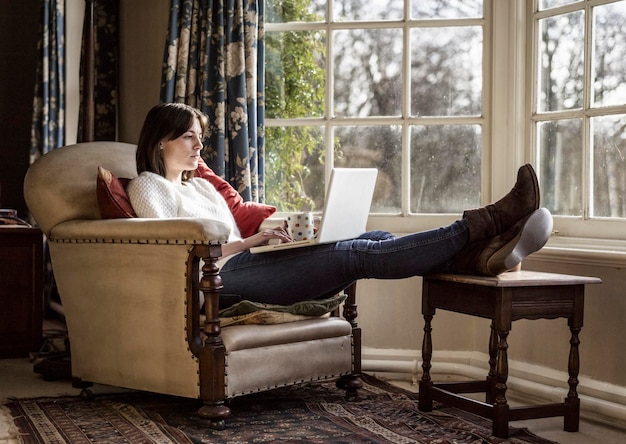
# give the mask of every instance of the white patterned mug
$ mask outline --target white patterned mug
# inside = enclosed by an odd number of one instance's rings
[[[309,212],[303,212],[301,213],[294,213],[287,216],[286,220],[288,233],[294,241],[308,240],[314,238],[314,220],[313,213]]]

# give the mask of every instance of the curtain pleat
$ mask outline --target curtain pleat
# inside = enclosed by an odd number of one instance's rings
[[[64,0],[43,0],[41,12],[41,35],[38,45],[39,57],[37,69],[33,105],[33,115],[31,129],[31,163],[44,154],[56,148],[64,145],[65,117],[65,6]]]
[[[38,59],[36,71],[31,128],[30,161],[31,164],[45,154],[65,144],[65,0],[42,0],[40,12],[41,21],[38,48]],[[44,245],[44,301],[48,310],[50,301],[59,299],[48,249],[47,240]]]
[[[215,172],[229,181],[245,200],[262,202],[264,197],[263,186],[264,149],[263,140],[264,114],[263,101],[264,56],[263,23],[264,0],[172,0],[168,35],[165,50],[160,101],[186,103],[199,109],[209,117],[210,125],[203,154],[205,161]]]
[[[93,106],[93,140],[117,140],[118,79],[118,66],[119,52],[118,48],[119,34],[119,0],[98,0],[94,2],[94,69],[93,104],[85,103],[85,91],[83,91],[85,70],[85,59],[87,50],[85,37],[86,29],[83,30],[83,38],[81,50],[81,90],[80,97],[81,101],[77,139],[79,142],[86,141],[83,129],[84,123],[84,118],[87,108]]]

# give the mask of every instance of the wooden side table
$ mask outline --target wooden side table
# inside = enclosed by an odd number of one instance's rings
[[[583,325],[584,285],[601,283],[601,279],[596,278],[524,271],[505,273],[497,277],[466,276],[447,274],[430,275],[423,278],[422,311],[425,321],[422,351],[423,373],[419,386],[419,410],[431,412],[433,400],[491,419],[493,423],[493,436],[507,439],[509,421],[559,416],[564,416],[564,431],[578,432],[580,404],[577,392],[579,365],[579,333]],[[506,397],[508,372],[507,337],[515,319],[548,319],[567,318],[571,334],[568,365],[569,381],[569,391],[563,403],[533,406],[509,407]],[[491,319],[491,334],[489,342],[490,369],[485,381],[473,381],[438,383],[432,381],[430,375],[432,352],[432,321],[436,308]],[[485,402],[475,400],[463,395],[469,393],[485,393]]]
[[[29,353],[38,351],[42,343],[43,301],[43,235],[39,229],[15,225],[0,225],[0,358],[8,358],[27,357]]]

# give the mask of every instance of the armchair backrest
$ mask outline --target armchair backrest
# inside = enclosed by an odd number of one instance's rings
[[[97,198],[96,189],[98,166],[102,166],[120,178],[133,178],[137,175],[135,158],[136,146],[131,144],[116,142],[87,142],[55,149],[43,156],[31,165],[24,180],[24,196],[31,215],[45,234],[49,235],[51,229],[59,223],[71,220],[101,219]]]

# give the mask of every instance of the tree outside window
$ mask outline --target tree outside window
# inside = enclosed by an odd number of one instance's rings
[[[266,202],[276,205],[283,211],[322,209],[328,167],[377,167],[379,174],[372,209],[373,213],[394,214],[454,213],[480,204],[481,172],[485,114],[483,105],[484,89],[483,63],[485,24],[482,0],[349,0],[328,3],[324,0],[267,0],[266,29]]]

